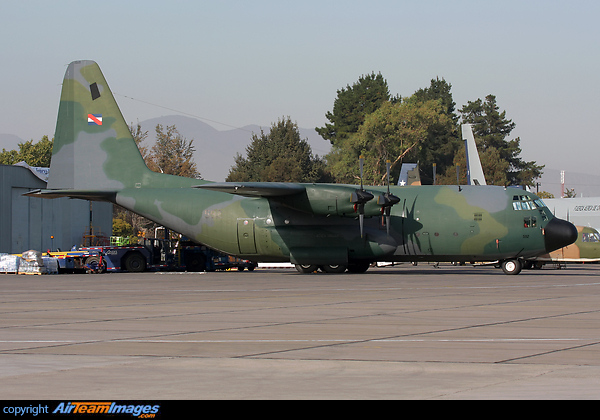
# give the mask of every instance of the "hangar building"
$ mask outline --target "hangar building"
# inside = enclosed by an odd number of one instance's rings
[[[110,236],[112,229],[112,203],[94,202],[66,198],[44,199],[23,196],[23,194],[35,189],[47,188],[48,168],[31,168],[23,162],[16,165],[0,165],[0,253],[20,253],[27,250],[36,250],[44,252],[49,249],[66,251],[75,246],[82,246],[85,240],[93,237]]]

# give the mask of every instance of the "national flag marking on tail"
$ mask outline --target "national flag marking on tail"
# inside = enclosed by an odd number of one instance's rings
[[[88,114],[88,125],[102,125],[102,114]]]

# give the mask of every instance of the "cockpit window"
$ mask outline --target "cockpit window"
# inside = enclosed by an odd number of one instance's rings
[[[531,210],[540,209],[546,207],[546,206],[541,199],[523,195],[520,196],[518,195],[513,196],[513,201],[512,205],[514,210]]]
[[[600,242],[600,234],[595,232],[593,233],[582,233],[581,235],[583,243],[584,242],[593,242],[595,243]]]

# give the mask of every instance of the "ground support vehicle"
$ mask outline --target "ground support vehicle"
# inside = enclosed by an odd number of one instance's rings
[[[154,271],[211,271],[233,269],[253,271],[257,264],[250,261],[229,256],[218,252],[204,246],[190,244],[182,245],[180,242],[154,238],[144,238],[141,243],[134,245],[120,245],[100,246],[80,248],[80,252],[94,252],[103,256],[103,261],[106,271],[112,272],[123,271],[133,272]]]
[[[88,272],[89,273],[102,273],[105,269],[104,259],[102,253],[96,250],[82,249],[84,250],[75,250],[64,252],[56,252],[48,251],[46,255],[56,258],[58,261],[58,271],[62,273]]]

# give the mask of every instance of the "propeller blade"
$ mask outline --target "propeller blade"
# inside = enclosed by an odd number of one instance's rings
[[[400,198],[394,195],[390,191],[390,172],[391,164],[390,160],[386,160],[386,170],[387,188],[387,192],[379,195],[377,199],[377,204],[381,206],[382,217],[385,213],[386,229],[389,237],[390,224],[391,220],[391,207],[396,204],[400,202]]]
[[[363,238],[364,234],[364,227],[363,229],[364,221],[364,213],[360,213],[359,216],[359,220],[360,230],[361,238]]]
[[[363,190],[363,169],[364,159],[363,155],[360,155],[359,158],[360,179],[360,182],[361,190]]]
[[[390,172],[391,162],[390,160],[386,160],[386,167],[387,185],[387,189],[388,195],[390,192]]]
[[[359,158],[360,182],[360,189],[355,190],[351,195],[350,202],[354,204],[355,210],[356,212],[358,209],[359,217],[359,222],[361,238],[364,237],[364,207],[365,203],[366,203],[374,198],[374,195],[364,190],[363,185],[363,172],[364,158],[361,154]]]
[[[389,236],[390,227],[391,217],[391,207],[387,207],[385,212],[386,214],[386,227],[387,235]]]

